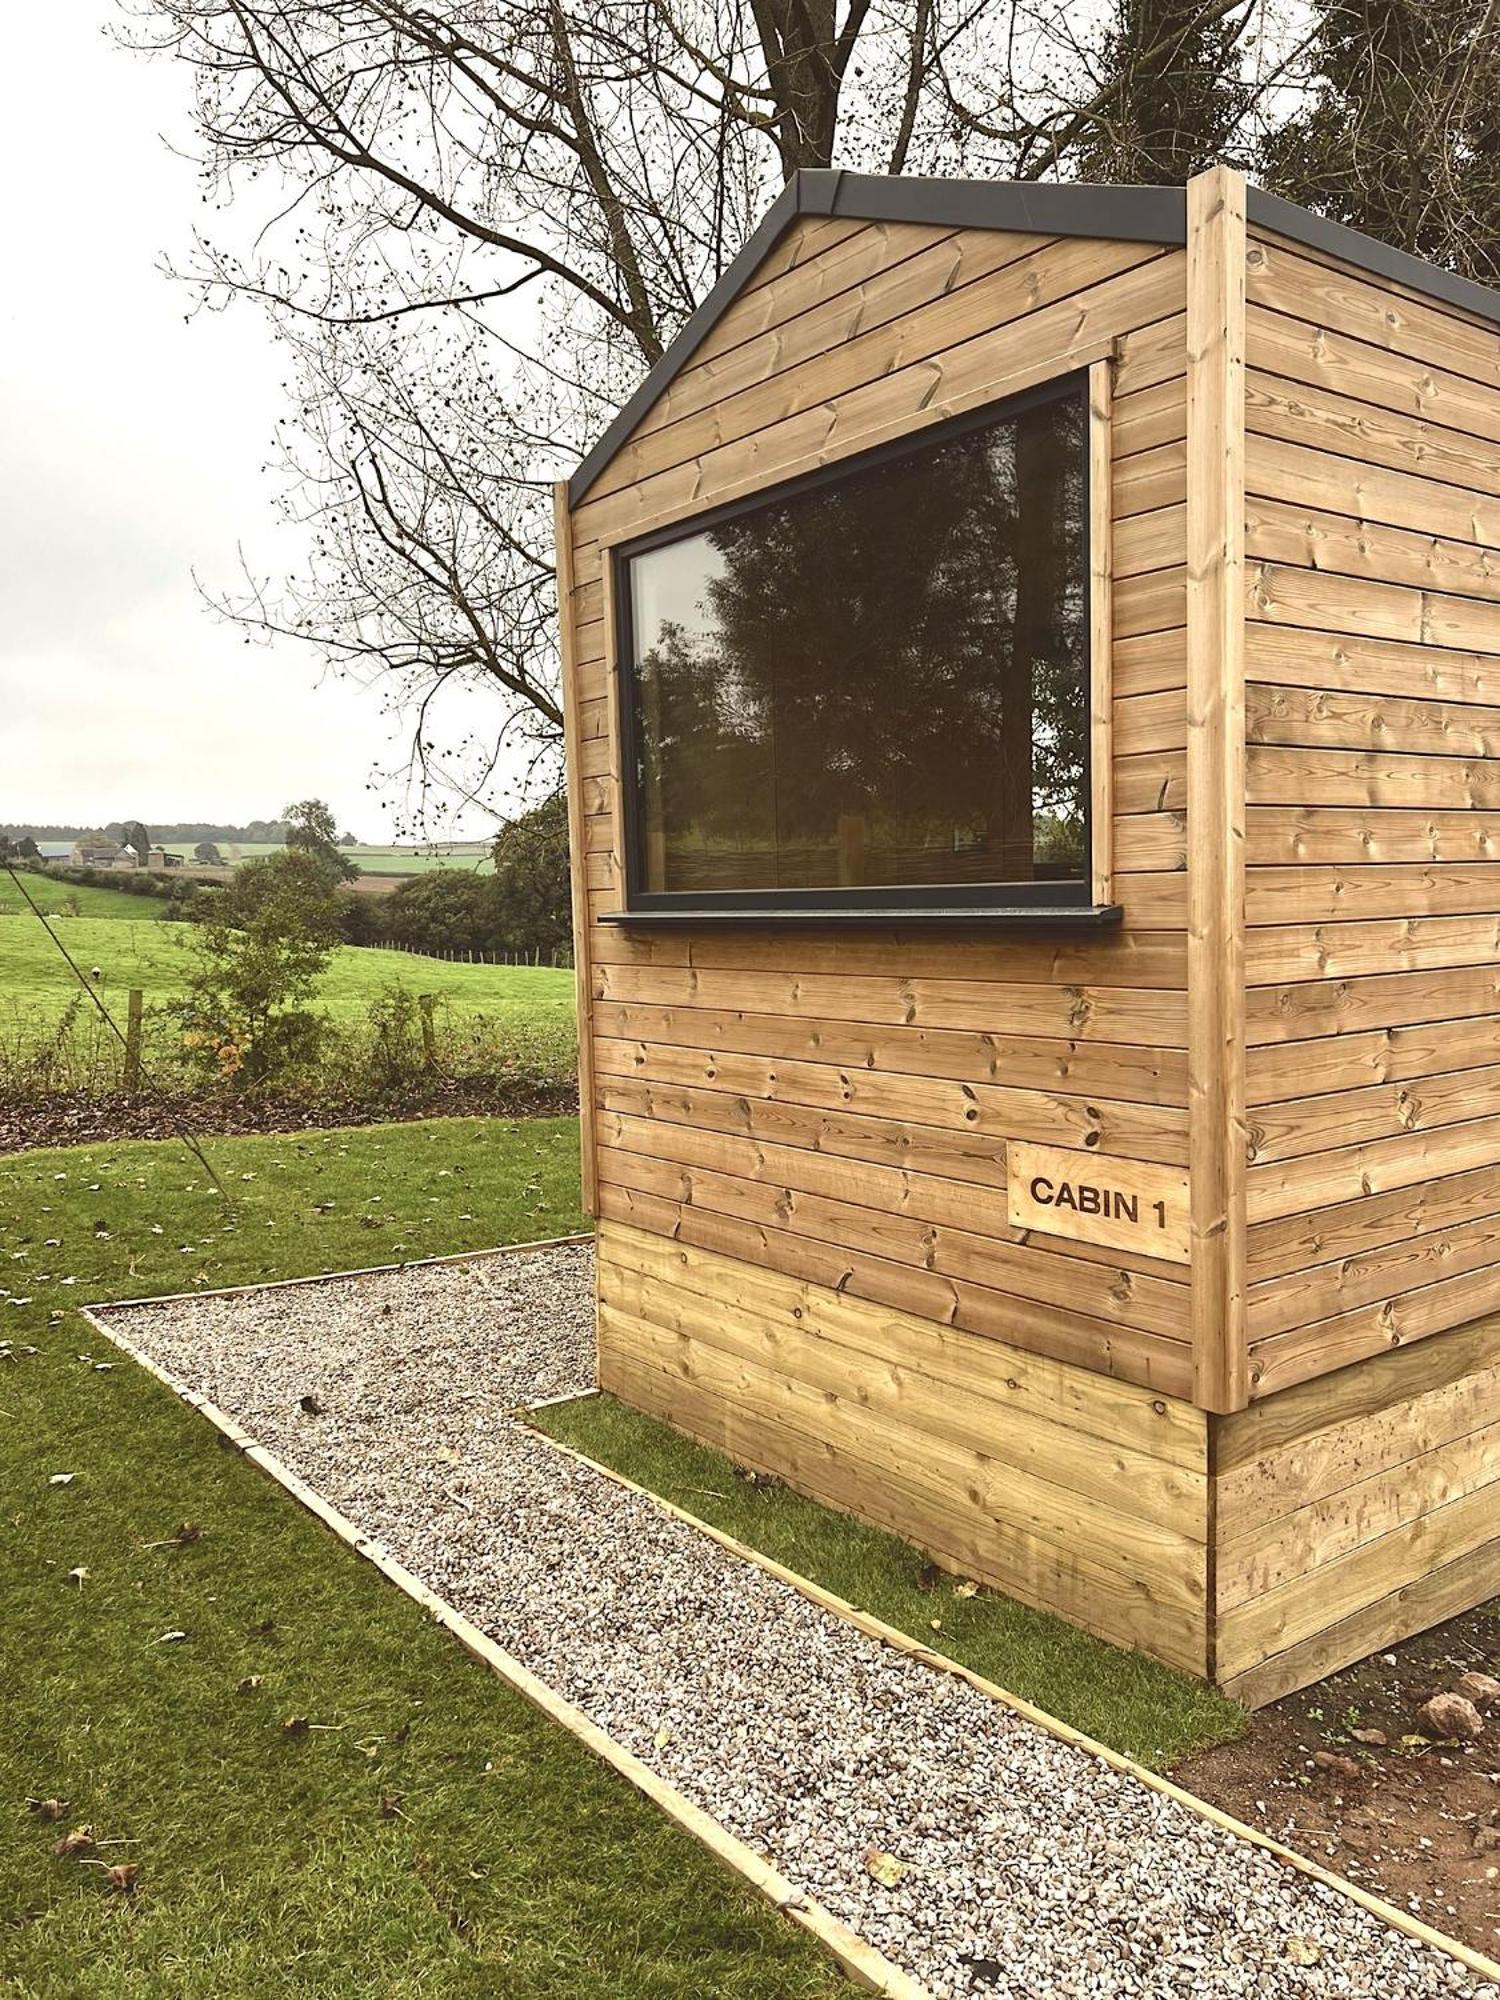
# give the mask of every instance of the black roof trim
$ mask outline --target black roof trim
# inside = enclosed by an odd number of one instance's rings
[[[1277,233],[1414,291],[1500,324],[1500,291],[1451,272],[1346,225],[1325,218],[1251,184],[1247,192],[1247,214],[1249,223]]]
[[[1186,201],[1183,187],[994,182],[860,174],[836,168],[801,171],[782,189],[749,239],[577,468],[569,482],[569,503],[576,508],[647,410],[687,363],[791,223],[802,214],[925,224],[936,227],[1006,229],[1060,236],[1087,236],[1175,245],[1186,241]],[[1248,222],[1500,325],[1500,293],[1252,186],[1247,191]]]

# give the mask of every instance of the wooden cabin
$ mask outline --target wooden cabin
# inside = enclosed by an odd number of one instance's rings
[[[598,1221],[600,1375],[609,1391],[805,1492],[904,1536],[949,1567],[1262,1703],[1500,1591],[1500,297],[1211,170],[1182,191],[800,175],[557,500],[573,850],[586,1200]]]

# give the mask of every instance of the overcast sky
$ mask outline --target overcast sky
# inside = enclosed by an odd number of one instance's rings
[[[106,40],[110,0],[54,0],[54,5],[7,9],[0,87],[0,156],[4,162],[6,275],[0,299],[0,820],[96,824],[112,818],[233,820],[273,816],[292,799],[319,793],[362,839],[389,838],[387,804],[364,790],[373,766],[394,761],[396,730],[373,697],[321,676],[315,656],[294,646],[252,647],[203,608],[192,578],[233,585],[241,543],[262,574],[293,565],[297,548],[272,519],[273,479],[261,471],[281,408],[279,355],[252,309],[186,319],[188,295],[156,268],[163,251],[185,252],[200,202],[193,164],[168,152],[162,134],[190,139],[187,73],[174,64],[135,57]]]

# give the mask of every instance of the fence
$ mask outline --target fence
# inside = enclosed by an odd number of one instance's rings
[[[555,968],[571,968],[573,961],[571,950],[566,947],[555,947],[550,954],[544,954],[539,946],[530,952],[509,952],[474,949],[430,949],[393,941],[370,944],[365,948],[389,951],[445,962],[532,967],[545,965]]]

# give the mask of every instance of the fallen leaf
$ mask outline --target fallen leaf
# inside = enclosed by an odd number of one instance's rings
[[[1315,1941],[1299,1934],[1292,1934],[1287,1938],[1284,1949],[1286,1957],[1299,1966],[1309,1967],[1318,1963],[1322,1956],[1322,1947]]]
[[[72,1473],[57,1473],[50,1476],[48,1482],[51,1487],[62,1487],[71,1484],[76,1476]]]
[[[95,1842],[94,1830],[91,1824],[85,1823],[73,1828],[56,1842],[53,1851],[58,1858],[71,1858],[91,1848]]]
[[[56,1798],[44,1798],[28,1797],[26,1802],[29,1810],[37,1817],[46,1822],[58,1822],[65,1817],[70,1802]]]
[[[163,1644],[180,1642],[186,1640],[188,1636],[186,1631],[178,1629],[171,1629],[160,1634],[156,1643]]]
[[[111,1890],[122,1894],[133,1894],[137,1886],[139,1875],[139,1864],[131,1862],[112,1865],[106,1872],[106,1880]]]
[[[239,1679],[235,1691],[240,1694],[245,1694],[256,1690],[264,1685],[264,1677],[258,1674],[252,1674]]]
[[[653,1738],[653,1744],[658,1750],[664,1748],[672,1738],[672,1731],[669,1726],[663,1725],[656,1732]]]
[[[387,1791],[380,1794],[379,1813],[382,1819],[407,1818],[401,1809],[403,1795]]]
[[[875,1881],[888,1888],[894,1888],[900,1883],[906,1872],[905,1865],[890,1853],[872,1847],[865,1852],[864,1859],[866,1870]]]
[[[299,1738],[307,1734],[311,1726],[308,1717],[300,1715],[293,1715],[283,1719],[281,1725],[282,1733],[289,1737]]]
[[[75,1567],[68,1572],[67,1581],[80,1589],[90,1573],[86,1566],[80,1565]]]
[[[979,1587],[978,1583],[971,1579],[963,1579],[954,1585],[953,1596],[962,1599],[971,1599],[977,1594]]]
[[[942,1620],[936,1617],[929,1620],[930,1629],[937,1631],[942,1631]]]

